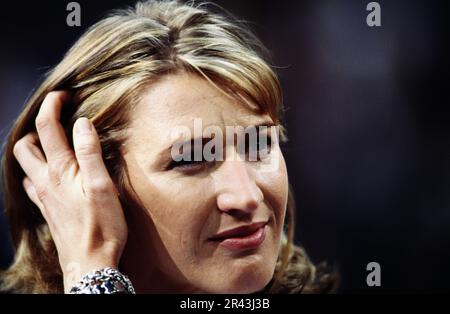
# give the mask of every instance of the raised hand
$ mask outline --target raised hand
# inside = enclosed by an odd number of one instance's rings
[[[69,93],[61,91],[55,91],[48,94],[42,104],[36,120],[37,133],[29,133],[18,141],[14,147],[14,155],[26,174],[23,185],[29,197],[38,207],[47,222],[58,252],[59,261],[63,271],[65,291],[68,292],[73,283],[86,273],[95,269],[106,267],[117,267],[127,239],[127,227],[124,215],[115,186],[103,162],[100,143],[96,130],[88,118],[81,118],[76,121],[73,130],[74,151],[70,147],[62,126],[59,121],[62,107],[69,99]],[[39,147],[40,142],[43,152]]]

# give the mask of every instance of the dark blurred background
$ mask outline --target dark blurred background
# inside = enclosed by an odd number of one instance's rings
[[[285,151],[291,182],[294,188],[298,205],[296,239],[303,244],[315,262],[326,261],[337,268],[341,275],[340,293],[417,292],[450,292],[450,187],[449,32],[448,5],[443,1],[381,1],[381,27],[368,27],[366,23],[368,1],[311,0],[307,1],[227,0],[215,2],[239,17],[252,22],[252,28],[273,53],[275,65],[282,81],[287,109],[286,120],[290,141]],[[10,1],[0,4],[1,47],[0,52],[0,138],[2,142],[27,98],[44,73],[57,63],[84,30],[102,17],[107,10],[131,4],[135,1],[80,1],[82,27],[67,27],[66,22],[66,6],[70,1]],[[0,214],[0,267],[6,267],[13,259],[5,219]],[[368,287],[366,283],[366,265],[373,260],[381,265],[381,287]]]

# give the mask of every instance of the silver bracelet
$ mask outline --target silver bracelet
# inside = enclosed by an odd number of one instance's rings
[[[85,275],[81,279],[76,285],[72,287],[69,293],[74,294],[135,294],[135,291],[129,278],[115,269],[109,267],[93,271]]]

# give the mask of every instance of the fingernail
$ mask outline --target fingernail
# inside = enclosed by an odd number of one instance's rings
[[[77,120],[75,128],[77,133],[82,134],[90,133],[92,131],[92,127],[90,122],[86,117],[85,119],[84,117]]]

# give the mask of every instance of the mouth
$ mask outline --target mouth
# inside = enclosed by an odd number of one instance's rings
[[[221,232],[208,239],[211,241],[216,242],[222,247],[233,250],[243,250],[254,249],[260,246],[264,242],[266,234],[266,228],[268,221],[254,223],[253,224],[242,226]]]

